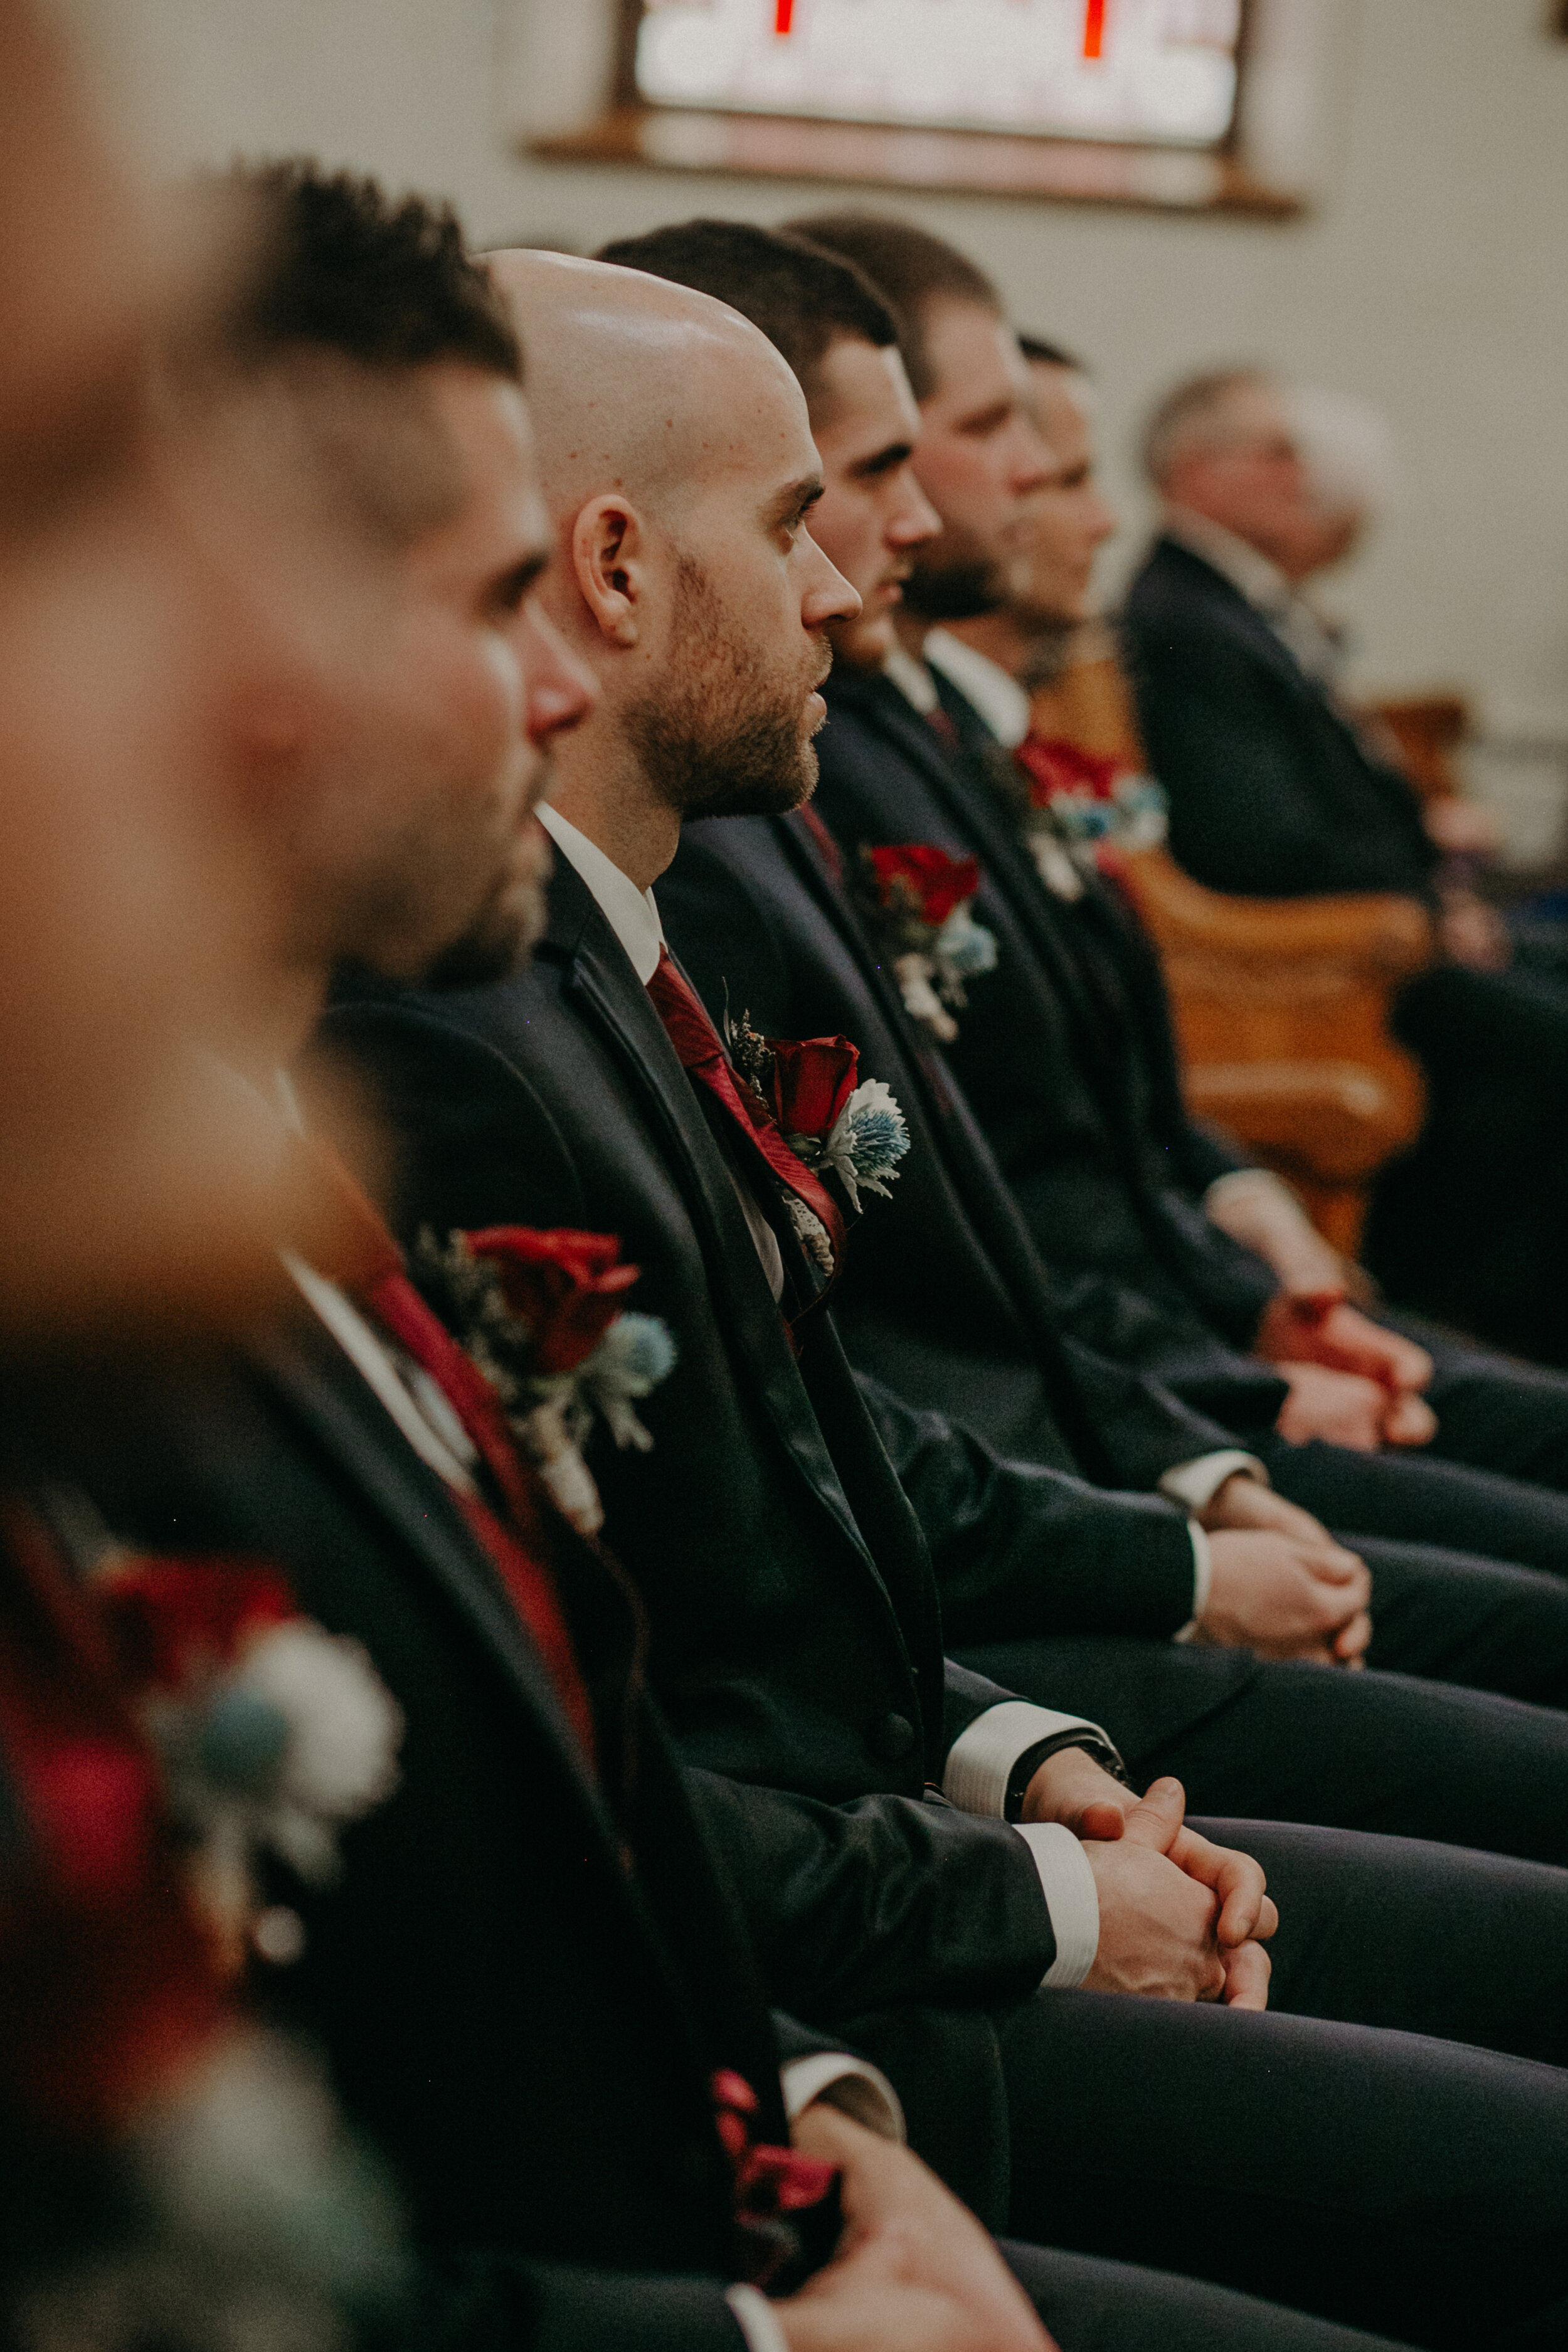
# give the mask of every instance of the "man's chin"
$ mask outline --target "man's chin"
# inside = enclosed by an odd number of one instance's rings
[[[421,974],[425,986],[442,992],[456,992],[492,985],[510,978],[526,965],[547,928],[549,910],[543,882],[531,880],[510,889],[504,899],[489,906],[464,933],[441,950]]]

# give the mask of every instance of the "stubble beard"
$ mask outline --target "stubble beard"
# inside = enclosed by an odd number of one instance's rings
[[[805,696],[825,677],[831,658],[825,643],[818,675],[800,677],[763,703],[750,652],[726,626],[723,607],[702,570],[687,556],[678,558],[678,612],[672,642],[690,651],[690,657],[656,690],[627,709],[624,721],[627,740],[649,785],[664,803],[684,818],[787,813],[810,798],[817,779],[816,751],[801,730]]]

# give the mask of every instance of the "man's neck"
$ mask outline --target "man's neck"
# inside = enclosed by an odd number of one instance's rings
[[[573,740],[570,757],[558,756],[556,784],[550,796],[552,805],[642,891],[650,888],[673,861],[679,845],[680,814],[658,798],[628,747],[602,737],[590,747]]]

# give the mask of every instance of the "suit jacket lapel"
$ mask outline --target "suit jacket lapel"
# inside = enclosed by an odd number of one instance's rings
[[[786,1449],[813,1491],[875,1576],[875,1567],[788,1351],[779,1341],[779,1310],[760,1279],[751,1279],[756,1248],[703,1113],[656,1010],[610,927],[576,876],[570,876],[585,905],[568,905],[552,932],[554,944],[573,940],[564,987],[568,999],[606,1044],[663,1146],[665,1164],[679,1188],[702,1240],[710,1280],[723,1294],[723,1309],[741,1335],[742,1358]],[[731,1278],[735,1268],[744,1268],[747,1279]]]
[[[364,1381],[323,1333],[321,1349],[268,1339],[254,1339],[246,1353],[262,1381],[370,1500],[405,1549],[415,1551],[533,1716],[546,1727],[562,1763],[608,1837],[614,1834],[599,1798],[582,1771],[578,1750],[551,1680],[528,1641],[499,1576],[480,1551],[441,1479],[421,1462]]]

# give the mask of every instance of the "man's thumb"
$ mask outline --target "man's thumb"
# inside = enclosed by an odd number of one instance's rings
[[[1153,1782],[1126,1819],[1124,1834],[1128,1839],[1146,1844],[1162,1853],[1168,1853],[1183,1827],[1185,1801],[1184,1786],[1174,1778],[1165,1777]]]

